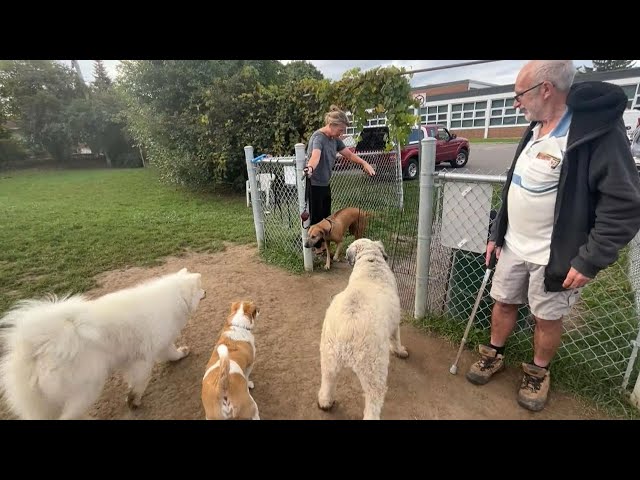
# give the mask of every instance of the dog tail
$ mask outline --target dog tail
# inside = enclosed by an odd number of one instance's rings
[[[80,347],[80,338],[75,325],[76,315],[84,299],[80,296],[58,298],[52,295],[42,300],[28,300],[20,302],[9,311],[0,321],[0,335],[2,342],[3,357],[0,361],[0,388],[7,403],[14,414],[23,419],[46,419],[56,417],[60,406],[49,403],[41,387],[43,381],[49,383],[55,382],[52,376],[59,370],[68,359],[76,356]]]
[[[219,383],[220,393],[223,398],[228,397],[229,385],[230,365],[227,346],[221,343],[217,348],[220,363],[219,366]]]
[[[355,239],[363,238],[365,235],[368,227],[369,221],[373,216],[372,212],[359,208],[359,212],[358,221],[351,224],[349,228],[350,234],[354,235]]]

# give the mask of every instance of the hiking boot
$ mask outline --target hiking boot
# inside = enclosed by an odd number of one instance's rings
[[[480,345],[479,348],[481,359],[472,365],[466,375],[467,380],[474,384],[479,385],[486,384],[495,373],[497,373],[505,368],[504,362],[502,354],[498,354],[496,350],[488,346]]]
[[[518,404],[527,409],[533,411],[539,411],[543,409],[546,403],[550,384],[550,372],[546,369],[532,364],[522,363],[524,374],[518,395]]]

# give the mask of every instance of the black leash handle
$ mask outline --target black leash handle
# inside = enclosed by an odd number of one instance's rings
[[[492,270],[495,268],[497,261],[497,255],[496,251],[498,247],[494,247],[490,257],[488,266],[486,267],[490,270]]]
[[[308,220],[310,216],[311,204],[312,204],[311,183],[311,179],[307,168],[305,168],[303,176],[301,180],[306,178],[305,189],[305,210],[302,212],[301,217],[302,229],[308,229],[311,225],[307,227],[304,226],[304,222]]]

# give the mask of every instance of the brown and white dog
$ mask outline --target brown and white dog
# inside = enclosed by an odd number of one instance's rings
[[[257,405],[249,391],[255,386],[249,377],[254,364],[256,352],[254,337],[252,331],[255,321],[259,315],[259,308],[252,301],[232,302],[230,312],[207,366],[202,382],[202,389],[201,398],[207,420],[242,419],[248,419],[259,420],[259,414]]]
[[[351,207],[346,207],[336,212],[328,217],[309,227],[308,237],[304,245],[305,248],[315,248],[317,253],[326,250],[326,257],[325,270],[330,269],[331,257],[330,248],[330,241],[336,242],[336,247],[333,260],[338,262],[340,250],[344,241],[345,236],[348,230],[357,239],[362,238],[365,232],[371,214],[359,208]]]

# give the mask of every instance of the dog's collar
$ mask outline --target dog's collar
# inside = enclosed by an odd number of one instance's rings
[[[329,217],[325,217],[327,218],[322,219],[328,221],[330,224],[330,228],[328,233],[331,233],[334,223]]]
[[[252,329],[252,327],[245,327],[247,326],[237,324],[232,322],[231,324],[230,322],[230,326],[244,329],[248,331],[251,331]]]

